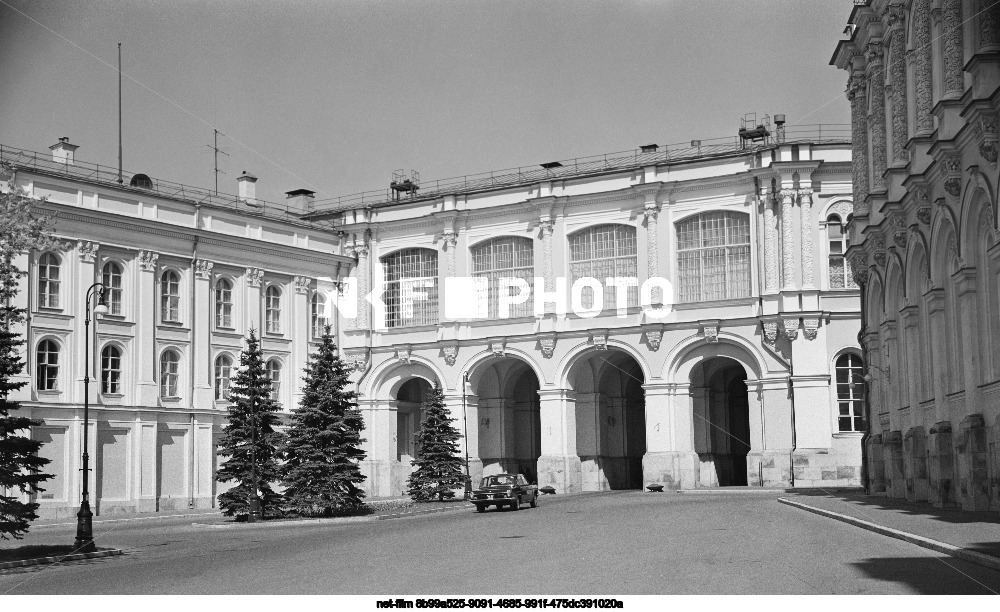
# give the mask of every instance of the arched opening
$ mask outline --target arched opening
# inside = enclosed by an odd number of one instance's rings
[[[471,389],[475,397],[469,399],[476,404],[478,416],[478,447],[484,475],[503,473],[515,473],[524,475],[530,482],[537,482],[537,463],[541,453],[541,429],[540,420],[539,381],[533,369],[526,362],[510,357],[493,358],[473,370],[470,380]]]
[[[414,377],[402,384],[396,394],[397,410],[397,459],[402,467],[402,476],[404,484],[412,471],[412,462],[416,455],[415,436],[420,430],[424,407],[430,396],[431,386],[424,378]]]
[[[750,430],[748,389],[746,384],[747,372],[739,362],[727,357],[714,357],[701,362],[691,370],[690,378],[694,418],[695,448],[701,462],[701,483],[705,486],[744,486],[748,485],[747,466],[747,455],[750,450]]]
[[[575,393],[576,434],[577,452],[581,460],[582,490],[604,490],[641,489],[643,485],[642,459],[646,451],[644,373],[636,359],[624,351],[611,349],[587,354],[573,365],[567,380]]]

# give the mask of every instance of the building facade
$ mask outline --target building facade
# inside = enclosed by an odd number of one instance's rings
[[[1000,313],[997,294],[1000,263],[997,228],[998,146],[997,118],[1000,105],[1000,4],[969,0],[857,1],[849,20],[849,39],[839,43],[831,63],[848,72],[848,98],[851,102],[854,170],[854,207],[848,256],[863,294],[863,340],[868,368],[871,432],[865,441],[868,485],[873,493],[971,510],[1000,509]]]
[[[70,516],[79,506],[85,353],[90,349],[90,439],[92,505],[98,514],[215,506],[217,443],[226,414],[225,391],[248,328],[257,328],[285,418],[298,402],[300,378],[313,342],[328,322],[352,365],[365,420],[365,486],[371,498],[402,495],[429,386],[440,385],[460,431],[471,477],[512,470],[565,493],[632,488],[658,482],[674,489],[736,485],[847,485],[860,483],[863,400],[854,379],[861,368],[859,293],[844,255],[853,203],[849,136],[824,126],[825,139],[806,132],[743,145],[738,139],[680,147],[648,146],[639,151],[423,185],[403,180],[379,197],[318,202],[299,189],[281,206],[255,199],[253,176],[239,177],[239,196],[225,196],[137,176],[120,185],[114,172],[81,163],[66,139],[52,146],[52,157],[2,147],[5,179],[53,216],[60,249],[24,255],[25,280],[18,298],[30,315],[25,331],[26,386],[18,396],[28,415],[44,422],[32,431],[56,476],[38,498],[43,516]],[[93,282],[103,282],[110,313],[94,321],[89,348],[84,340],[84,295]]]

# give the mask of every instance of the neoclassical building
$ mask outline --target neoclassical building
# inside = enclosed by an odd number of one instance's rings
[[[61,138],[48,155],[1,147],[5,179],[53,216],[60,248],[24,256],[25,279],[18,299],[31,315],[25,329],[26,386],[17,396],[28,414],[44,423],[32,431],[56,476],[38,498],[43,516],[71,516],[79,505],[85,352],[83,312],[87,287],[102,281],[110,312],[92,324],[90,406],[91,503],[98,514],[213,506],[220,488],[214,481],[217,443],[226,414],[226,389],[248,328],[258,329],[277,397],[287,414],[297,405],[303,367],[321,329],[329,322],[352,366],[365,418],[366,489],[372,498],[402,495],[429,386],[440,385],[460,431],[471,477],[504,471],[520,472],[563,493],[641,487],[652,482],[680,488],[738,485],[847,485],[860,483],[863,387],[850,383],[861,373],[859,292],[845,255],[853,202],[849,135],[823,125],[822,133],[772,134],[757,143],[735,139],[641,150],[424,184],[400,177],[392,190],[318,203],[307,190],[292,191],[283,205],[255,198],[255,177],[243,174],[234,197],[128,174],[77,161],[76,146]]]
[[[857,1],[849,19],[849,39],[839,43],[831,63],[848,72],[847,94],[852,109],[854,212],[849,228],[848,258],[863,293],[863,342],[868,369],[871,430],[865,441],[868,486],[873,493],[973,510],[1000,509],[1000,303],[998,297],[1000,258],[997,229],[998,141],[997,123],[1000,99],[1000,4],[971,0]]]

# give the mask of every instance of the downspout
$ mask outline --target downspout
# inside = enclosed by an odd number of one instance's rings
[[[189,309],[191,341],[191,351],[189,357],[189,393],[191,410],[190,415],[189,473],[188,492],[188,508],[194,508],[195,502],[194,483],[196,475],[195,470],[195,433],[196,429],[194,409],[195,391],[195,357],[194,353],[197,349],[195,314],[196,269],[197,265],[199,237],[195,235],[193,240],[190,282]],[[200,229],[200,206],[196,206],[195,217],[195,227]]]
[[[791,452],[789,456],[790,466],[790,486],[794,487],[794,471],[793,456],[797,446],[795,426],[795,404],[792,379],[794,374],[792,359],[785,359],[774,349],[766,342],[762,342],[762,345],[768,353],[772,355],[777,361],[786,367],[789,373],[789,381],[788,385],[790,405],[790,418],[792,442]],[[759,298],[759,312],[763,312],[763,304],[762,298]]]
[[[867,445],[871,435],[871,411],[868,362],[868,352],[865,340],[867,325],[866,317],[867,309],[866,303],[867,299],[866,284],[859,282],[861,310],[860,315],[861,327],[857,337],[862,352],[864,407],[864,430],[861,440],[861,482],[866,495],[871,495],[871,485],[868,470],[868,449]]]

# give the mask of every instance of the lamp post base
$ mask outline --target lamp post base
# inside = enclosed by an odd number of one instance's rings
[[[249,509],[248,522],[252,523],[259,522],[262,518],[261,502],[258,496],[253,496],[249,501]]]
[[[93,540],[92,522],[93,514],[87,501],[81,503],[80,511],[78,513],[77,532],[74,544],[74,548],[76,552],[93,552],[97,550]]]

